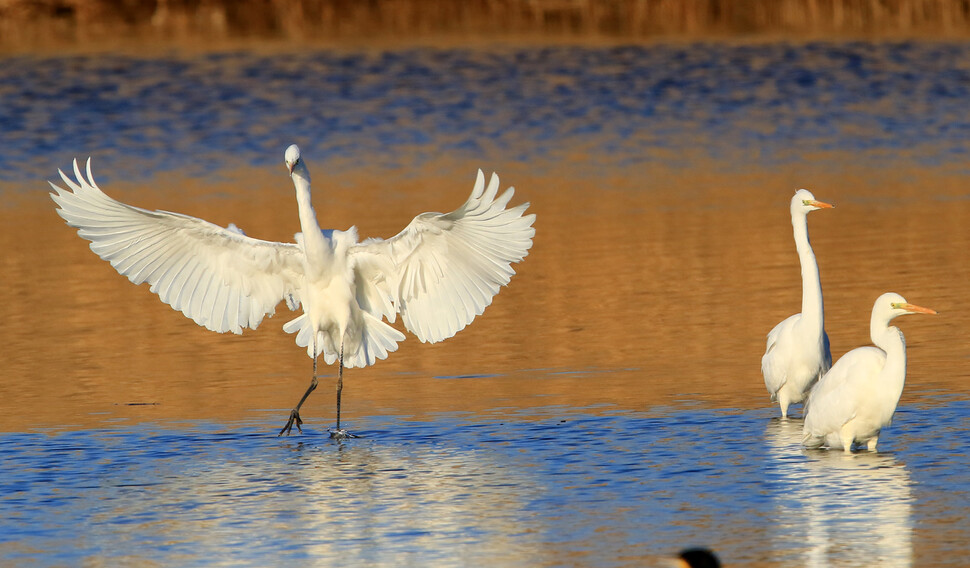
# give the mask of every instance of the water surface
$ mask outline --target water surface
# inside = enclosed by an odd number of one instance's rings
[[[123,422],[106,429],[3,435],[3,507],[13,513],[2,522],[0,549],[8,561],[45,565],[72,564],[101,559],[111,564],[263,565],[267,562],[315,565],[467,565],[530,566],[581,565],[618,566],[659,564],[673,543],[711,544],[736,565],[960,565],[970,531],[963,522],[940,528],[938,518],[960,516],[970,502],[964,471],[970,464],[966,451],[955,451],[946,439],[967,434],[967,402],[942,399],[900,409],[901,425],[879,453],[804,452],[800,445],[800,420],[782,421],[766,410],[742,412],[712,409],[619,412],[609,409],[556,408],[485,415],[440,414],[425,422],[385,416],[360,419],[354,424],[365,437],[338,444],[319,432],[281,441],[258,424],[204,422],[131,425]],[[918,420],[922,413],[933,413],[937,421]]]
[[[619,566],[651,564],[690,545],[711,546],[731,565],[959,565],[968,555],[967,403],[970,164],[970,46],[963,43],[904,43],[713,44],[400,49],[288,52],[265,50],[170,55],[110,54],[6,58],[0,66],[0,244],[2,259],[0,345],[0,563],[15,565],[123,564]],[[291,142],[300,142],[314,177],[315,206],[324,227],[358,226],[362,236],[392,236],[420,211],[450,211],[468,194],[477,168],[497,172],[537,214],[535,247],[485,314],[454,338],[431,346],[410,338],[385,362],[346,375],[344,418],[363,438],[336,443],[325,436],[334,416],[330,377],[304,406],[305,435],[279,439],[274,436],[309,380],[310,362],[281,329],[286,309],[240,337],[207,332],[118,275],[55,215],[44,183],[76,156],[91,156],[102,189],[127,202],[239,225],[252,237],[289,241],[299,225],[281,153]],[[875,454],[808,453],[799,447],[800,420],[779,421],[759,375],[765,334],[799,307],[800,279],[786,204],[800,186],[837,205],[808,219],[825,291],[826,325],[836,357],[866,342],[872,300],[890,289],[941,314],[897,320],[907,336],[909,373],[900,409]]]
[[[905,160],[932,167],[956,165],[966,174],[970,121],[964,107],[970,92],[970,59],[966,43],[901,42],[855,43],[684,44],[589,48],[580,46],[269,52],[249,51],[151,57],[116,54],[8,58],[0,72],[0,125],[6,150],[0,158],[0,179],[24,181],[50,176],[51,164],[60,165],[77,156],[96,155],[108,179],[149,177],[165,170],[196,178],[241,165],[279,166],[281,149],[296,140],[312,155],[349,168],[404,169],[408,175],[420,175],[443,154],[455,159],[515,165],[548,174],[572,161],[596,174],[603,169],[662,164],[692,169],[705,160],[759,166],[800,163],[810,153],[842,165],[868,161],[877,166]]]

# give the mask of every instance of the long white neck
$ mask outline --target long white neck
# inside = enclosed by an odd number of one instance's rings
[[[802,280],[802,296],[801,321],[818,330],[819,334],[824,330],[824,317],[822,292],[818,267],[814,253],[809,240],[806,214],[792,214],[792,222],[796,247],[800,260]]]
[[[894,326],[889,326],[887,322],[872,321],[870,330],[872,342],[886,353],[887,359],[879,378],[880,392],[893,402],[893,409],[900,398],[904,387],[906,375],[906,352],[905,339],[902,332]]]
[[[317,222],[311,198],[309,175],[304,167],[298,167],[292,175],[298,205],[301,230],[303,234],[303,246],[308,258],[320,258],[331,253],[330,247]]]

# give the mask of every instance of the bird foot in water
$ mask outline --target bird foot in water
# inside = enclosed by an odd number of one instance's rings
[[[347,431],[348,430],[340,429],[329,429],[330,439],[335,439],[340,440],[350,438],[356,438],[360,437]]]
[[[278,435],[278,437],[283,435],[284,433],[289,436],[292,428],[295,424],[299,431],[302,435],[302,430],[301,426],[303,422],[300,416],[298,411],[295,409],[291,411],[290,416],[286,424],[281,430]]]

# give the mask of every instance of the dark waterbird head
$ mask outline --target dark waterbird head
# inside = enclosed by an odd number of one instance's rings
[[[720,568],[720,563],[717,557],[710,550],[702,548],[693,548],[684,550],[679,554],[680,564],[685,568]]]

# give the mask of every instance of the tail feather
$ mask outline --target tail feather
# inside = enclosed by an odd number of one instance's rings
[[[803,434],[802,443],[803,446],[810,449],[815,449],[819,448],[823,446],[825,441],[825,436],[818,436],[809,431],[805,431]]]
[[[405,339],[404,334],[381,320],[363,311],[364,320],[361,343],[355,354],[349,356],[348,352],[344,354],[344,366],[349,368],[370,366],[379,360],[386,359],[389,353],[397,350],[399,342]]]
[[[295,340],[298,346],[306,347],[308,355],[311,358],[319,354],[313,352],[313,348],[311,344],[312,330],[306,314],[302,314],[283,325],[283,330],[287,333],[297,333]]]
[[[363,318],[362,335],[360,344],[354,353],[344,352],[344,366],[348,368],[366,367],[373,364],[378,360],[386,359],[389,353],[397,350],[399,342],[405,339],[404,334],[368,312],[362,312]],[[317,350],[315,354],[312,340],[313,332],[309,319],[304,313],[283,325],[284,332],[297,334],[295,340],[298,345],[306,348],[309,357],[323,355],[326,364],[334,364],[339,354],[339,347],[329,334],[319,331],[316,344]]]

